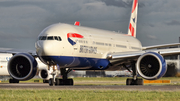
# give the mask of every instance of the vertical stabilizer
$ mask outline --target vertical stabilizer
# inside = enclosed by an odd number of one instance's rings
[[[132,10],[130,20],[128,32],[128,35],[130,35],[134,37],[136,37],[136,30],[137,20],[138,6],[138,0],[133,0]]]
[[[79,26],[80,26],[80,22],[79,21],[75,21],[74,25]]]

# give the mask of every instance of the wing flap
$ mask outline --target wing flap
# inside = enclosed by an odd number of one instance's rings
[[[112,59],[120,59],[131,58],[138,57],[146,52],[144,51],[130,51],[128,52],[121,52],[111,53],[107,55],[107,59],[111,60]]]

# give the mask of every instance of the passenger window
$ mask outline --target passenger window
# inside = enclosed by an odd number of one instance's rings
[[[42,36],[41,39],[42,40],[46,40],[46,36]]]
[[[49,36],[48,38],[47,36],[47,40],[54,40],[53,36]]]

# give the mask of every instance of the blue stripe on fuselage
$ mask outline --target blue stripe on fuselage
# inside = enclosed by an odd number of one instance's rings
[[[78,57],[62,56],[43,56],[39,58],[43,59],[46,63],[47,61],[51,62],[55,62],[54,63],[59,65],[61,69],[62,66],[62,68],[66,67],[74,69],[92,70],[103,70],[107,69],[108,66],[110,62],[108,62],[110,61],[106,59],[90,58],[82,57]]]
[[[68,40],[71,45],[75,45],[77,43],[75,42],[69,38],[68,39]]]

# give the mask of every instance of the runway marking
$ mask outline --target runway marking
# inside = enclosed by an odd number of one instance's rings
[[[171,83],[171,80],[144,80],[144,83]]]
[[[40,82],[40,80],[34,80],[34,82]]]

